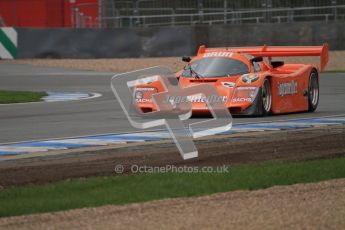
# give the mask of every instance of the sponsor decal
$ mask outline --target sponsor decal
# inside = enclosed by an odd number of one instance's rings
[[[191,95],[189,96],[167,96],[166,98],[166,102],[174,103],[175,104],[189,102],[194,102],[205,103],[207,102],[213,104],[211,103],[222,102],[226,102],[227,98],[227,96],[211,95],[206,97],[201,95]]]
[[[256,74],[253,75],[247,74],[243,75],[242,76],[242,81],[246,83],[251,83],[257,81],[259,78],[260,77]]]
[[[203,96],[194,95],[190,96],[187,96],[188,101],[193,102],[207,102],[212,103],[221,101],[225,102],[227,100],[227,96],[223,96],[213,95],[205,97]]]
[[[290,81],[292,82],[282,83],[278,83],[278,94],[279,96],[290,95],[297,94],[297,89],[298,91],[297,86],[298,86],[296,81]]]
[[[136,102],[143,103],[147,102],[151,103],[152,101],[152,99],[144,98],[139,98],[141,99],[136,99]]]
[[[252,102],[252,98],[233,98],[233,100],[231,101],[236,102]]]
[[[242,86],[236,88],[233,97],[232,102],[236,103],[241,102],[253,102],[255,99],[260,88],[256,87],[247,86],[249,87],[242,87]]]
[[[210,53],[206,53],[202,56],[205,57],[231,57],[233,53],[231,52],[208,52]]]

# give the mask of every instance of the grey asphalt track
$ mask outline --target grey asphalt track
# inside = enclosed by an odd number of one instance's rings
[[[112,92],[110,86],[110,80],[114,73],[102,73],[90,71],[69,70],[65,69],[3,63],[0,62],[0,89],[19,90],[48,91],[89,92],[101,93],[103,96],[98,98],[87,100],[78,101],[43,103],[35,103],[12,105],[0,105],[0,143],[15,142],[33,140],[78,136],[139,131],[131,126],[121,109]],[[345,73],[323,73],[320,79],[320,90],[321,92],[319,106],[316,112],[312,113],[300,113],[280,115],[260,118],[234,118],[234,123],[250,123],[254,122],[317,117],[345,114]]]

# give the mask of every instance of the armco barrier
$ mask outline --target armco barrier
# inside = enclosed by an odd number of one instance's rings
[[[219,46],[237,46],[260,45],[266,44],[273,45],[319,45],[325,42],[329,43],[331,50],[345,50],[345,37],[344,22],[332,22],[328,23],[322,22],[298,22],[293,23],[269,24],[219,25],[213,25],[209,26],[203,25],[180,27],[144,28],[94,29],[46,29],[18,28],[18,47],[17,58],[110,58],[143,57],[177,56],[194,54],[200,44],[214,47]]]

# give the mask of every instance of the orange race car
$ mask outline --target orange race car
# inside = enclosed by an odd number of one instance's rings
[[[213,84],[232,115],[248,115],[261,116],[272,114],[286,113],[304,111],[313,111],[317,108],[319,100],[319,74],[325,67],[328,61],[328,44],[321,46],[272,46],[250,47],[207,48],[201,45],[195,58],[183,57],[182,60],[189,63],[183,69],[176,74],[181,87],[188,87],[197,84]],[[151,98],[153,93],[163,92],[162,85],[158,82],[153,82],[136,87],[134,94],[136,105],[144,112],[149,112],[156,111],[156,107]],[[273,61],[272,57],[283,57],[286,56],[320,56],[320,65],[308,64],[286,64],[282,61]],[[210,114],[207,105],[202,97],[192,96],[187,98],[192,105],[192,111],[194,115]],[[268,60],[264,61],[264,57]]]

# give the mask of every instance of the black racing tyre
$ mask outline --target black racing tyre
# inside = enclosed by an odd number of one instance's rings
[[[267,78],[265,79],[260,91],[261,91],[261,95],[259,95],[260,104],[259,102],[258,106],[262,107],[260,108],[259,109],[259,115],[264,116],[266,116],[270,114],[271,113],[272,101],[272,93],[271,86],[270,82],[268,78]]]
[[[313,69],[310,74],[308,84],[308,110],[311,112],[315,111],[318,105],[319,101],[319,85],[318,72],[314,69]]]

